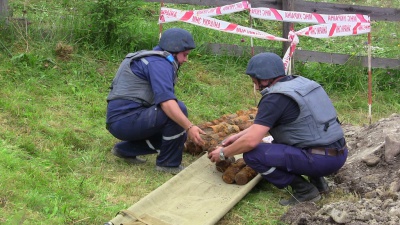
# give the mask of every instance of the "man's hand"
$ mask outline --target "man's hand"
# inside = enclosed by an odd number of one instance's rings
[[[197,126],[193,125],[187,131],[189,139],[193,141],[196,144],[202,146],[204,145],[204,141],[201,137],[200,134],[207,134]]]
[[[220,156],[221,147],[222,148],[224,147],[219,146],[217,147],[212,151],[208,154],[208,158],[209,158],[211,162],[216,162],[214,163],[221,161]]]
[[[221,145],[224,147],[228,146],[234,142],[239,138],[239,135],[235,134],[233,135],[232,135],[225,139],[221,142]]]

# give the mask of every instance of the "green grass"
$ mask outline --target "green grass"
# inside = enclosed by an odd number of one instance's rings
[[[0,156],[0,224],[101,224],[113,218],[118,211],[127,208],[170,179],[172,175],[157,173],[154,169],[155,155],[146,156],[149,162],[143,165],[131,166],[112,156],[109,151],[117,141],[104,129],[107,89],[125,53],[142,48],[150,48],[156,43],[158,34],[157,15],[159,4],[135,2],[132,8],[126,7],[118,10],[135,11],[122,18],[118,17],[121,27],[112,32],[119,35],[124,28],[129,33],[110,37],[115,41],[107,44],[101,37],[100,23],[93,25],[89,12],[94,2],[78,1],[16,1],[9,2],[14,17],[26,17],[30,23],[27,29],[22,23],[13,22],[0,28]],[[181,23],[164,24],[164,29],[174,26],[184,27],[193,32],[199,48],[190,54],[189,61],[180,70],[176,93],[179,99],[186,103],[191,121],[198,124],[216,119],[225,114],[230,114],[256,106],[260,97],[258,93],[254,95],[252,82],[244,73],[249,58],[207,55],[201,48],[208,42],[216,42],[234,44],[250,44],[248,37],[241,43],[241,36],[218,32]],[[354,61],[342,66],[305,62],[295,62],[296,73],[312,78],[323,84],[336,106],[339,117],[343,122],[357,125],[368,124],[368,86],[367,71]],[[238,224],[279,224],[279,218],[286,209],[277,203],[280,198],[289,196],[285,190],[280,190],[265,182],[261,182],[220,221],[219,225]],[[394,70],[373,69],[373,91],[372,122],[400,111],[399,83],[400,73]],[[304,49],[363,54],[362,36],[352,39],[336,38],[332,40],[304,41]],[[374,55],[389,57],[398,56],[399,47],[393,38],[393,33],[399,37],[399,29],[394,29],[391,24],[382,23],[379,36],[373,43],[379,44]],[[271,21],[258,21],[257,26],[269,33],[279,35],[280,27]],[[59,57],[56,52],[59,44],[74,48],[69,58]],[[281,43],[255,39],[255,44],[280,48]],[[234,19],[243,26],[247,23],[245,13],[237,16],[227,16],[222,19]],[[184,154],[184,164],[188,165],[198,157]],[[183,9],[192,6],[180,5]],[[108,0],[99,0],[111,4]]]

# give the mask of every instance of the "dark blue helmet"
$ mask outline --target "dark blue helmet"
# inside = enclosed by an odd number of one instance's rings
[[[171,53],[176,53],[194,49],[196,47],[192,36],[189,32],[183,29],[179,28],[170,28],[163,33],[159,41],[159,45],[162,49]]]
[[[272,79],[280,76],[284,76],[285,72],[284,65],[282,60],[277,54],[273,53],[259,53],[251,58],[249,62],[246,70],[246,74],[250,76],[261,80]]]

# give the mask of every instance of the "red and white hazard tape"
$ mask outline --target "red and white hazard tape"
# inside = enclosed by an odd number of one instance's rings
[[[284,21],[295,21],[320,23],[323,22],[328,22],[328,23],[306,27],[296,32],[297,35],[302,36],[306,36],[318,38],[326,38],[330,37],[356,35],[368,33],[371,31],[369,20],[369,16],[354,14],[330,15],[311,13],[289,12],[268,8],[250,8],[251,15],[253,16],[258,15],[258,18],[279,20]],[[185,11],[163,7],[162,6],[159,19],[159,23],[163,23],[175,21],[181,21],[208,28],[241,35],[264,39],[282,41],[288,41],[288,39],[277,37],[271,34],[251,28],[246,27],[209,17],[217,15],[231,13],[241,11],[249,8],[250,6],[247,1],[242,1],[242,2],[221,7],[214,8],[207,10],[195,10]],[[288,13],[298,14],[298,16],[288,16]],[[298,20],[288,20],[289,17],[292,18],[298,18]],[[333,21],[345,21],[347,22],[331,23]],[[366,21],[354,23],[353,21]]]
[[[246,10],[250,9],[250,3],[247,1],[243,1],[238,3],[212,8],[199,10],[195,10],[185,11],[174,9],[163,7],[162,6],[159,19],[159,23],[164,23],[176,21],[179,21],[181,18],[186,17],[189,15],[194,15],[204,17],[213,17],[213,16],[229,14]]]
[[[279,41],[287,41],[291,43],[289,48],[283,58],[286,74],[288,71],[290,60],[294,53],[299,40],[298,36],[307,36],[317,38],[325,38],[341,36],[357,35],[371,32],[370,16],[358,14],[327,15],[323,14],[288,11],[277,10],[272,8],[251,8],[249,1],[242,1],[237,3],[214,8],[199,10],[194,10],[186,11],[162,7],[160,12],[159,23],[164,23],[176,21],[180,21],[220,31],[242,35],[256,38]],[[249,9],[251,17],[269,20],[274,20],[286,22],[295,22],[314,23],[320,25],[315,25],[304,28],[298,31],[290,31],[287,39],[275,36],[262,31],[232,23],[212,18],[214,16],[238,12]]]
[[[300,36],[307,36],[317,38],[324,38],[342,36],[356,35],[363,34],[371,32],[371,28],[370,23],[333,23],[331,24],[323,24],[311,26],[302,29],[298,31],[296,31],[296,34]]]
[[[251,8],[250,13],[251,17],[263,19],[268,20],[273,20],[287,22],[299,22],[320,24],[331,23],[340,23],[344,22],[353,23],[365,23],[370,22],[370,17],[366,15],[356,14],[327,15],[323,14],[291,11],[284,11],[271,8],[263,8]]]
[[[214,16],[228,14],[243,11],[249,9],[250,9],[250,3],[247,1],[243,1],[237,3],[223,6],[214,8],[199,10],[195,10],[194,12],[197,16],[201,16],[206,17],[206,16],[210,17]]]
[[[163,8],[160,18],[160,22],[167,21],[177,18],[180,21],[212,29],[226,32],[231,33],[263,39],[279,41],[289,41],[288,39],[277,37],[271,34],[251,28],[246,27],[236,24],[220,20],[210,17],[204,17],[195,15],[193,11],[183,11],[167,8]]]

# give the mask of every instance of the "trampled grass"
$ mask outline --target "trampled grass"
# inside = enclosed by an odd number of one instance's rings
[[[130,21],[122,21],[122,27],[130,34],[122,34],[120,29],[115,30],[115,42],[105,46],[104,39],[94,38],[92,28],[100,24],[92,24],[87,13],[93,2],[79,1],[17,1],[9,2],[15,18],[26,17],[30,23],[27,28],[23,23],[12,23],[0,29],[0,133],[0,224],[101,224],[113,218],[118,211],[127,208],[170,179],[172,175],[158,173],[154,169],[155,155],[146,156],[148,163],[137,166],[130,166],[110,154],[110,149],[118,141],[105,130],[106,97],[110,83],[124,55],[141,47],[149,48],[155,44],[158,36],[157,11],[159,4],[150,3],[127,9],[136,12],[128,15]],[[197,49],[189,57],[189,62],[181,68],[176,90],[178,97],[188,106],[190,119],[197,124],[213,120],[225,114],[230,114],[256,106],[260,95],[254,95],[251,81],[244,73],[249,58],[208,55]],[[368,123],[367,70],[354,64],[341,66],[309,63],[296,63],[296,72],[321,82],[327,90],[338,110],[339,117],[343,122],[360,125]],[[221,220],[219,224],[279,224],[279,218],[286,209],[277,203],[280,198],[289,196],[285,190],[280,190],[265,182],[261,182]],[[399,71],[376,69],[373,73],[373,104],[372,109],[374,121],[400,111],[399,94]],[[241,41],[241,36],[220,33],[182,23],[165,24],[164,29],[174,26],[182,26],[194,32],[199,48],[207,42],[218,42],[236,44],[248,44],[250,40]],[[391,42],[380,41],[381,56],[391,57],[399,49]],[[335,45],[329,45],[331,51],[354,49],[352,43],[340,44],[335,38]],[[74,49],[64,58],[56,51],[60,43]],[[259,26],[268,26],[269,34],[281,31],[270,22],[260,23]],[[188,165],[198,157],[184,154],[184,164]],[[280,47],[281,43],[258,41],[256,43]],[[100,0],[104,5],[121,3],[121,1]],[[398,35],[399,29],[383,32],[389,36],[394,32]],[[244,15],[240,15],[237,20],[246,24]],[[354,46],[363,49],[358,39]],[[309,47],[315,46],[315,42],[310,42]],[[382,36],[381,40],[391,39]]]

